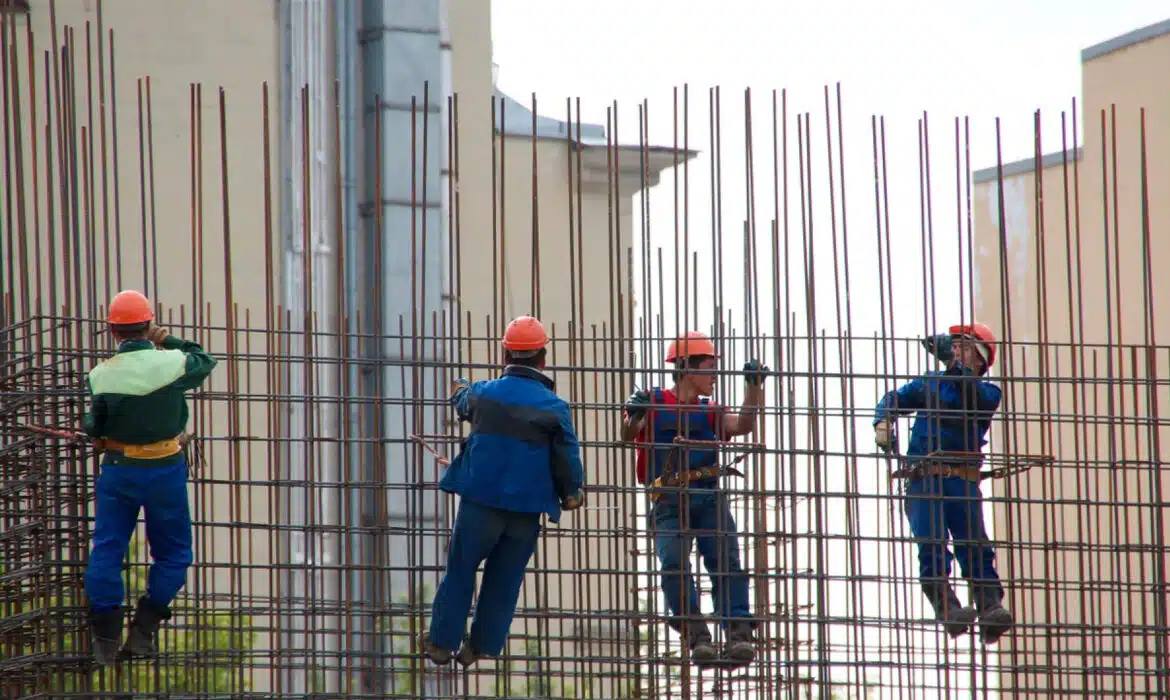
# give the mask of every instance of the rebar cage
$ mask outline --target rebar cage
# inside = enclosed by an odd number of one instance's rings
[[[6,697],[437,697],[659,698],[1166,697],[1170,683],[1160,441],[1169,349],[1157,343],[1152,259],[1167,246],[1152,239],[1145,134],[1145,112],[1091,114],[1095,142],[1081,148],[1074,104],[1059,160],[1041,159],[1039,114],[1034,169],[972,181],[970,123],[956,118],[951,145],[931,151],[927,116],[918,121],[917,169],[888,165],[886,120],[876,117],[845,127],[840,88],[824,91],[823,116],[789,109],[787,92],[745,93],[739,108],[726,107],[717,88],[697,107],[684,87],[669,106],[636,105],[638,143],[619,144],[615,103],[604,143],[588,143],[570,102],[565,139],[521,138],[501,127],[509,111],[419,89],[408,143],[383,142],[382,109],[375,109],[367,145],[375,174],[397,161],[415,184],[407,220],[384,220],[380,177],[363,180],[364,205],[347,206],[337,91],[306,84],[280,114],[267,83],[232,110],[226,91],[129,80],[116,70],[112,31],[54,26],[50,51],[28,25],[2,16],[5,188],[0,252],[0,688]],[[158,321],[221,359],[209,382],[190,395],[196,562],[160,638],[160,658],[95,669],[89,652],[83,586],[98,460],[91,447],[29,428],[75,430],[86,405],[85,372],[111,353],[102,308],[119,288],[140,288],[160,305]],[[543,529],[504,656],[466,669],[433,667],[419,652],[457,503],[435,485],[466,433],[444,401],[453,378],[488,379],[500,372],[502,327],[521,312],[541,316],[550,330],[549,374],[572,407],[587,467],[588,506]],[[636,484],[632,446],[620,440],[621,406],[632,390],[670,384],[665,345],[685,329],[709,332],[722,352],[716,399],[735,407],[744,395],[738,367],[753,357],[772,367],[757,434],[726,446],[744,477],[725,480],[752,586],[758,657],[748,669],[697,671],[666,622],[643,487]],[[1003,478],[983,482],[986,515],[1016,626],[996,647],[944,636],[922,594],[892,457],[873,446],[873,407],[886,392],[934,367],[916,338],[974,317],[996,328],[1002,341],[991,377],[1004,396],[983,460]],[[149,555],[140,530],[126,559],[127,604],[143,590]],[[431,216],[425,172],[447,172],[440,216]],[[311,96],[332,98],[322,124],[310,121]],[[229,141],[236,120],[249,122],[253,138]],[[711,579],[692,556],[708,610]],[[953,191],[930,181],[950,167]],[[318,160],[309,141],[335,144]],[[666,133],[672,146],[650,146],[650,136]]]

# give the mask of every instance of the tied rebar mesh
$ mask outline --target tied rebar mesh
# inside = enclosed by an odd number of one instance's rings
[[[377,174],[389,157],[425,170],[430,128],[445,138],[450,210],[440,234],[415,221],[406,248],[385,251],[381,207],[362,209],[370,233],[359,266],[336,244],[331,270],[313,264],[310,134],[327,130],[334,241],[357,212],[343,211],[340,112],[334,88],[328,124],[310,124],[310,87],[291,95],[298,142],[277,139],[269,85],[257,86],[259,110],[228,107],[229,94],[124,75],[116,69],[113,31],[102,24],[59,28],[53,2],[52,38],[1,14],[5,182],[0,271],[0,691],[7,697],[418,697],[697,698],[1166,697],[1169,664],[1159,415],[1170,349],[1157,344],[1150,213],[1144,113],[1087,115],[1092,148],[1079,144],[1074,103],[1059,162],[1042,166],[1039,113],[1031,190],[1003,172],[972,182],[970,124],[956,118],[946,149],[931,149],[928,117],[918,120],[917,172],[888,164],[886,120],[872,117],[858,153],[847,161],[841,91],[824,90],[823,116],[789,109],[787,92],[747,93],[731,108],[714,88],[699,107],[686,87],[667,106],[621,108],[637,118],[637,145],[618,142],[618,105],[609,106],[604,145],[583,141],[579,104],[567,103],[567,139],[518,138],[505,128],[509,112],[446,97],[450,122],[438,124],[427,85],[411,107],[411,144],[386,144],[380,108],[368,138]],[[160,639],[161,657],[96,670],[89,655],[83,582],[98,461],[90,446],[36,429],[75,430],[85,409],[85,372],[111,352],[101,321],[105,302],[124,286],[146,290],[160,305],[159,322],[221,359],[213,378],[191,397],[196,561]],[[504,656],[465,670],[430,666],[418,648],[444,558],[455,502],[435,485],[466,433],[442,399],[453,378],[488,379],[499,372],[502,327],[520,312],[542,315],[552,335],[549,372],[572,407],[587,463],[588,506],[543,529]],[[671,384],[662,359],[669,339],[686,329],[709,331],[722,353],[716,398],[735,407],[744,395],[738,367],[755,358],[772,367],[756,435],[724,446],[744,476],[724,479],[751,583],[758,658],[748,669],[695,670],[666,622],[644,489],[635,481],[634,450],[619,438],[620,406],[633,390]],[[914,338],[977,317],[1002,337],[993,379],[1005,392],[985,461],[1012,474],[984,482],[985,509],[1017,627],[994,648],[943,635],[918,589],[916,551],[904,520],[895,459],[872,446],[873,406],[885,392],[933,367]],[[276,150],[305,183],[300,220],[280,222]],[[125,567],[129,603],[143,587],[148,553],[139,531]],[[442,313],[426,313],[424,274],[442,274],[448,283]],[[391,284],[412,296],[413,315],[391,317],[379,306]],[[441,271],[420,269],[439,240],[449,242]],[[156,111],[155,95],[184,99],[187,113]],[[293,311],[281,291],[294,276],[304,301]],[[696,555],[691,564],[710,610],[710,581]],[[953,199],[931,180],[953,167]],[[372,290],[370,306],[349,302],[354,285]],[[400,259],[410,259],[409,280],[389,278]],[[372,202],[385,202],[379,177],[369,177]],[[284,255],[284,238],[296,238],[300,257]],[[1087,172],[1086,149],[1101,160],[1100,172]]]

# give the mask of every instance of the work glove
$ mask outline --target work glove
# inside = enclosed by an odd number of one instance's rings
[[[645,415],[649,405],[651,404],[651,396],[649,392],[645,390],[639,390],[632,393],[625,404],[625,410],[628,417],[632,420],[639,420]]]
[[[146,332],[145,337],[157,346],[161,345],[170,335],[168,330],[164,327],[152,324]]]
[[[954,359],[953,340],[949,334],[937,334],[921,339],[921,342],[925,350],[943,363],[949,363]]]
[[[584,489],[578,489],[575,493],[570,496],[563,499],[560,505],[563,511],[572,511],[581,508],[584,504],[586,499]]]
[[[881,421],[875,427],[875,444],[884,451],[890,450],[896,442],[896,434],[893,425],[888,421]]]
[[[950,376],[963,377],[972,377],[976,376],[974,370],[956,359],[947,368],[946,374]]]
[[[449,393],[449,398],[454,398],[457,393],[462,389],[467,389],[470,385],[469,379],[460,377],[455,379],[451,383]]]
[[[770,369],[762,364],[757,360],[753,359],[745,363],[743,367],[743,373],[747,384],[754,386],[760,386],[770,371]]]

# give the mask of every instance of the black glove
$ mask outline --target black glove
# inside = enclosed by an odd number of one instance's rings
[[[563,499],[560,505],[563,511],[572,511],[581,508],[585,502],[585,493],[583,489],[578,489],[575,493]]]
[[[749,385],[756,386],[761,385],[770,371],[768,367],[764,366],[757,360],[753,359],[745,363],[743,367],[743,373],[746,381]]]
[[[922,338],[921,342],[925,350],[943,363],[948,363],[954,359],[953,340],[950,334],[939,334]]]
[[[651,403],[651,396],[649,392],[644,390],[639,390],[632,393],[625,404],[625,409],[628,416],[634,420],[639,420],[645,415],[647,408]]]

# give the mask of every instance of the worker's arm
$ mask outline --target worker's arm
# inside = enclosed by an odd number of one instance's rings
[[[562,402],[558,409],[558,425],[552,448],[552,475],[558,498],[563,501],[577,494],[584,487],[585,477],[579,443],[572,420],[568,404]]]
[[[769,370],[757,361],[753,360],[745,364],[743,370],[746,383],[746,388],[744,400],[738,412],[726,412],[723,417],[723,438],[728,439],[738,436],[753,434],[757,428],[759,416],[764,400],[763,380]]]
[[[103,436],[106,412],[104,403],[100,395],[93,394],[92,384],[88,384],[91,395],[91,399],[89,411],[83,416],[82,425],[82,431],[88,435],[95,438],[99,438]]]
[[[647,418],[647,412],[651,403],[651,397],[648,391],[640,390],[634,392],[627,401],[624,408],[621,430],[621,441],[628,441],[634,440],[643,433]]]
[[[217,360],[207,353],[203,349],[198,343],[180,338],[169,334],[164,328],[151,329],[163,338],[155,343],[164,350],[178,350],[186,354],[186,363],[183,376],[174,383],[184,390],[197,389],[208,377],[217,364]]]
[[[925,407],[926,397],[926,380],[920,377],[909,382],[898,389],[887,393],[879,402],[875,410],[873,425],[876,426],[884,422],[891,422],[901,415],[912,413]]]
[[[453,382],[453,391],[448,400],[454,408],[459,419],[466,422],[471,422],[474,416],[475,397],[482,382],[470,383],[465,379],[460,378]]]

